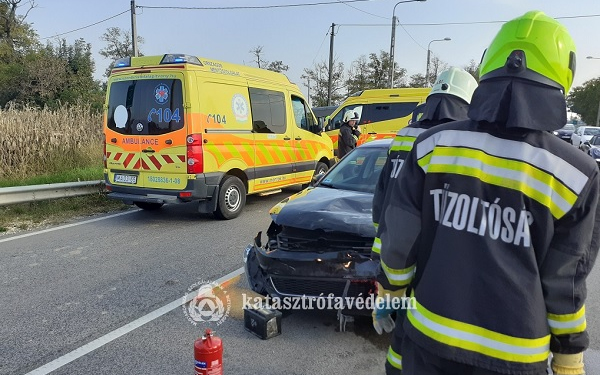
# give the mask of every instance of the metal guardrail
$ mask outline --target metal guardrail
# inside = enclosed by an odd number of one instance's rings
[[[10,187],[0,188],[0,206],[42,200],[46,200],[85,195],[100,192],[104,190],[104,180],[98,180],[96,181],[88,181],[48,184]]]

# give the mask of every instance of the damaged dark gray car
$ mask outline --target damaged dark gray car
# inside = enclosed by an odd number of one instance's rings
[[[315,183],[300,192],[285,199],[271,209],[272,222],[266,233],[266,239],[260,231],[252,243],[246,248],[244,256],[249,284],[255,292],[273,297],[309,297],[320,298],[368,296],[375,292],[375,279],[378,268],[378,259],[371,259],[371,249],[376,232],[372,220],[372,202],[374,189],[386,159],[390,139],[366,143],[351,152]],[[350,308],[348,311],[360,314],[366,313],[371,314],[371,310]]]

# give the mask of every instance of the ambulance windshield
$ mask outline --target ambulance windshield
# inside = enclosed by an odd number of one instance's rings
[[[159,135],[182,129],[184,125],[184,118],[181,80],[175,79],[143,79],[141,80],[120,81],[111,83],[108,110],[108,128],[122,134],[141,135]]]

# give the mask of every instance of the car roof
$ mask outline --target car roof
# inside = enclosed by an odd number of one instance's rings
[[[368,142],[365,143],[359,146],[361,148],[367,148],[365,147],[372,148],[370,147],[377,148],[389,148],[389,147],[393,140],[392,138],[388,138],[386,139],[381,139]]]

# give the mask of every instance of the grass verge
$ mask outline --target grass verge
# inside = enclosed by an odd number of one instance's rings
[[[84,167],[80,168],[75,168],[58,173],[42,175],[23,179],[0,179],[0,187],[6,187],[45,184],[60,183],[69,182],[103,180],[103,171],[102,167]]]
[[[13,233],[23,230],[28,230],[47,226],[60,224],[76,218],[89,216],[94,214],[125,210],[131,207],[122,203],[122,202],[107,198],[105,193],[98,193],[83,196],[41,201],[4,206],[0,207],[0,235]]]

